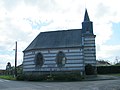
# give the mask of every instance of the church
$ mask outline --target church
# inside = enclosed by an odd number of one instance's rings
[[[90,19],[86,8],[85,12],[84,19],[82,23],[82,29],[78,29],[62,30],[45,32],[41,32],[30,44],[23,52],[24,53],[23,60],[23,72],[26,74],[47,74],[51,73],[68,72],[78,72],[82,74],[85,74],[85,69],[86,65],[90,64],[92,66],[96,67],[96,56],[95,39],[96,35],[94,35],[93,30],[93,23]]]

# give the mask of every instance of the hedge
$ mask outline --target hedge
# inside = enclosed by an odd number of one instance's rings
[[[25,74],[21,74],[19,75],[18,75],[16,79],[19,80],[24,81],[22,80],[31,81],[42,81],[47,79],[45,78],[49,75],[41,75],[31,74],[27,75]]]
[[[40,75],[35,74],[31,74],[27,75],[23,74],[17,76],[17,80],[21,80],[34,81],[81,81],[84,77],[80,75],[82,74],[76,73],[75,74],[73,73],[69,74],[65,73],[63,74],[54,74],[50,75],[46,74]]]
[[[120,66],[98,66],[97,69],[97,73],[100,74],[113,74],[120,73]]]

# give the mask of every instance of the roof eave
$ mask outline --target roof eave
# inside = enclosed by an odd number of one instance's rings
[[[23,53],[29,51],[37,50],[41,50],[52,49],[59,49],[72,48],[82,48],[84,46],[80,45],[79,46],[75,46],[65,47],[54,47],[42,48],[36,48],[25,50],[24,49]]]

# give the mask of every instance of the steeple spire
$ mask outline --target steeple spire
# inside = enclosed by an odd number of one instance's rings
[[[89,16],[87,10],[88,9],[85,10],[84,21],[90,21]]]
[[[85,34],[93,34],[93,24],[91,20],[90,22],[89,16],[87,10],[88,9],[85,10],[84,21],[82,23],[82,33]]]

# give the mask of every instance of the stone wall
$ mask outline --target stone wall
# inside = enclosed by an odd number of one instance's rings
[[[24,53],[23,69],[24,72],[37,72],[41,71],[44,72],[48,72],[52,71],[53,72],[68,71],[79,71],[83,72],[84,71],[84,67],[83,54],[83,49],[81,48],[67,48],[63,49],[54,49],[38,50],[34,50],[27,52]],[[66,60],[67,58],[65,66],[61,67],[63,68],[58,68],[56,63],[56,59],[57,53],[60,51],[62,51],[64,54],[65,52]],[[39,52],[41,52],[42,53],[44,58],[44,62],[43,66],[39,68],[35,68],[35,55]]]
[[[84,61],[85,65],[90,64],[94,66],[96,66],[96,54],[95,41],[95,35],[85,35],[83,39],[84,51]]]

